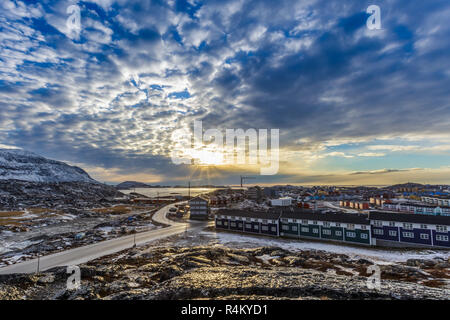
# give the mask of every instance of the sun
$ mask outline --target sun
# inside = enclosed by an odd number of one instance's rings
[[[215,166],[222,165],[224,164],[223,159],[223,155],[220,151],[206,150],[199,150],[194,152],[192,156],[194,160],[195,164],[199,165],[200,166]]]

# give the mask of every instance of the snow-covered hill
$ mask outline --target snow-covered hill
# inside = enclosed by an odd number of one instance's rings
[[[98,183],[93,179],[81,168],[69,165],[63,162],[48,159],[27,151],[15,149],[0,149],[0,180],[19,180],[33,182],[83,182]]]

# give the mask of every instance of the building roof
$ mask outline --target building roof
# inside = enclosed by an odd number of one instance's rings
[[[450,225],[450,216],[439,216],[419,214],[397,213],[377,211],[371,211],[369,214],[369,218],[373,220],[392,221],[398,222],[417,223],[427,224],[446,225]]]
[[[216,215],[220,215],[236,217],[245,217],[263,219],[271,219],[271,220],[279,218],[280,214],[279,212],[254,211],[245,210],[231,209],[219,209],[216,214]]]
[[[343,223],[347,223],[369,225],[370,223],[367,214],[352,213],[340,212],[314,211],[305,209],[301,210],[297,210],[291,211],[284,210],[281,215],[281,218],[297,219],[304,220],[322,221]]]

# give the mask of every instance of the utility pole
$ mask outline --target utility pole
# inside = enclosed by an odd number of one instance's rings
[[[188,200],[190,200],[190,180],[188,183]]]
[[[38,254],[37,269],[37,274],[39,274],[40,266],[40,260],[41,244],[43,242],[39,243],[38,248]],[[39,233],[41,236],[41,231]]]

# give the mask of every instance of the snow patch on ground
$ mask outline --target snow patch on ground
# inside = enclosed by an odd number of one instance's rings
[[[25,248],[29,246],[41,242],[39,241],[30,241],[26,240],[28,241],[16,242],[14,242],[0,241],[0,254],[6,253],[15,250],[20,250]]]
[[[389,264],[393,262],[404,262],[409,259],[432,259],[438,257],[446,259],[450,258],[450,250],[429,250],[425,249],[421,250],[408,249],[402,250],[371,248],[367,248],[343,245],[331,243],[313,242],[302,240],[294,240],[274,239],[262,237],[252,236],[221,232],[217,233],[205,231],[202,231],[201,234],[215,239],[219,243],[223,245],[229,245],[239,247],[245,247],[250,245],[265,246],[274,246],[293,251],[312,250],[319,250],[339,254],[344,254],[356,259],[364,258],[382,264]]]
[[[277,259],[280,257],[278,256],[272,256],[265,254],[261,256],[257,256],[255,257],[261,260],[266,264],[270,264],[269,261],[273,259]]]

